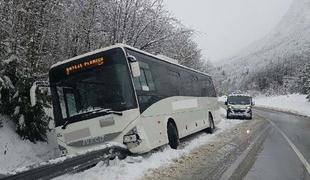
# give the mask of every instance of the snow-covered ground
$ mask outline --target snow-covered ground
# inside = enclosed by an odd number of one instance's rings
[[[306,100],[306,95],[295,94],[291,94],[292,95],[269,96],[271,97],[261,96],[255,97],[254,99],[256,106],[261,107],[270,108],[272,109],[285,111],[299,114],[310,117],[310,102]]]
[[[100,163],[95,167],[78,174],[71,175],[67,175],[59,177],[55,179],[62,180],[92,179],[93,180],[108,179],[112,180],[117,179],[117,180],[138,179],[142,177],[147,173],[149,173],[149,170],[163,166],[168,166],[170,163],[184,155],[186,155],[196,148],[200,146],[212,142],[216,137],[217,139],[217,134],[229,129],[244,121],[238,120],[228,120],[224,118],[225,110],[221,108],[222,120],[217,126],[218,130],[213,134],[211,135],[203,133],[200,134],[196,137],[188,142],[183,142],[184,144],[182,148],[177,150],[174,150],[167,146],[163,147],[162,149],[144,156],[132,157],[128,157],[124,160],[114,160],[110,166]]]
[[[55,136],[51,134],[48,135],[49,143],[39,142],[34,144],[27,140],[23,140],[16,134],[14,125],[9,119],[5,117],[0,115],[0,119],[2,120],[3,126],[0,130],[0,174],[4,174],[9,171],[22,167],[38,163],[57,157],[57,148]]]
[[[111,162],[109,166],[103,163],[100,163],[96,166],[84,172],[72,175],[66,175],[56,178],[59,179],[100,179],[105,178],[112,179],[138,179],[142,177],[152,169],[168,165],[175,160],[185,155],[189,154],[193,150],[205,144],[207,144],[217,139],[217,134],[229,129],[244,121],[238,120],[228,120],[224,118],[225,110],[221,108],[221,115],[222,121],[217,126],[218,130],[212,135],[202,133],[195,135],[192,139],[182,142],[181,148],[177,150],[173,150],[167,146],[163,147],[156,151],[142,156],[132,157],[128,157],[124,160],[121,161],[117,159]],[[37,142],[39,143],[34,144],[26,140],[22,140],[14,131],[15,127],[13,123],[7,118],[0,115],[0,118],[3,122],[4,127],[0,129],[0,174],[6,174],[6,172],[22,168],[27,166],[44,162],[48,160],[58,157],[57,144],[54,134],[49,134],[49,143]]]
[[[222,97],[218,97],[218,101],[221,102],[225,102],[227,100],[227,96],[220,96]]]

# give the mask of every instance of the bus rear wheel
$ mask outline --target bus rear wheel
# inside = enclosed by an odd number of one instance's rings
[[[173,149],[177,149],[177,148],[179,145],[180,144],[178,132],[176,127],[174,123],[170,122],[168,122],[167,128],[167,132],[168,136],[169,146]]]

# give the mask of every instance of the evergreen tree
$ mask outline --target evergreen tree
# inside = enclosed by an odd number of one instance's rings
[[[30,76],[29,72],[25,72],[25,74],[21,77],[19,79],[16,86],[16,93],[18,93],[13,100],[15,106],[15,110],[12,116],[14,121],[17,125],[17,133],[21,135],[22,138],[28,139],[33,142],[40,140],[41,141],[46,141],[46,132],[48,127],[48,123],[50,119],[45,113],[43,108],[44,106],[43,102],[40,100],[40,96],[35,106],[31,107],[30,100],[29,92],[32,85],[34,81]]]
[[[39,101],[34,107],[31,106],[30,101],[30,89],[36,78],[36,74],[40,74],[46,70],[40,66],[40,58],[42,55],[42,39],[44,32],[43,28],[45,23],[44,18],[44,9],[48,2],[44,1],[7,1],[7,11],[6,9],[7,16],[3,19],[8,19],[7,23],[11,24],[12,29],[7,31],[7,35],[1,42],[5,45],[4,50],[5,53],[1,56],[0,67],[0,113],[11,116],[16,125],[16,131],[22,138],[27,139],[33,142],[46,140],[46,131],[48,127],[49,117],[45,115],[43,101]]]

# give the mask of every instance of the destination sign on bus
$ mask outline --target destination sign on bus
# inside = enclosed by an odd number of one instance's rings
[[[98,58],[86,61],[78,64],[72,65],[66,68],[65,70],[67,75],[73,74],[72,73],[88,67],[97,65],[98,66],[102,65],[103,63],[104,65],[104,59],[105,58],[101,57],[99,58]]]

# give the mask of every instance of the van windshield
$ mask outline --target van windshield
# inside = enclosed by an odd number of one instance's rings
[[[238,105],[247,105],[251,104],[252,98],[248,96],[229,96],[227,100],[228,104],[236,105],[240,104]]]

